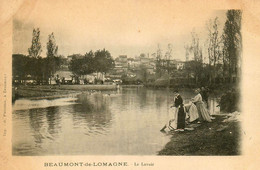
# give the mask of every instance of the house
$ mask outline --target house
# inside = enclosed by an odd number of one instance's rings
[[[128,58],[127,61],[128,68],[134,68],[134,58]]]
[[[177,70],[181,70],[184,69],[185,64],[186,63],[182,61],[178,61],[177,64]]]
[[[56,84],[56,82],[57,76],[59,78],[62,84],[71,84],[73,80],[73,73],[71,71],[59,70],[60,71],[56,71],[54,75],[50,80],[50,84]]]

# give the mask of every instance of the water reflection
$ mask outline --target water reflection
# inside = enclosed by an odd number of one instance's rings
[[[83,125],[89,126],[88,127],[88,129],[92,130],[90,129],[96,128],[100,130],[108,130],[107,128],[111,125],[110,123],[112,119],[112,115],[110,110],[109,107],[109,99],[105,96],[102,94],[95,94],[90,96],[86,94],[83,94],[78,96],[77,104],[72,106],[73,109],[72,114],[73,118],[74,128],[77,128]]]
[[[61,115],[58,107],[50,107],[46,108],[46,116],[48,127],[48,132],[54,139],[54,137],[58,137],[58,135],[61,129]]]
[[[40,112],[40,109],[35,109],[33,110],[29,110],[29,117],[31,129],[33,134],[32,135],[34,138],[35,143],[35,147],[41,147],[42,140],[44,139],[43,134],[42,136],[41,130],[43,126],[45,121],[44,118],[44,113]]]

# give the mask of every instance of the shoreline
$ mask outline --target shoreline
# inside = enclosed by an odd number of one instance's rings
[[[98,91],[105,91],[116,90],[119,88],[145,88],[157,90],[160,89],[176,89],[172,87],[153,87],[142,85],[59,85],[61,86],[55,85],[35,85],[29,86],[21,85],[19,86],[13,86],[12,89],[12,100],[15,100],[19,98],[48,98],[57,96],[58,97],[65,95],[71,94],[72,93],[76,93],[84,91],[89,91],[93,92]],[[219,96],[222,92],[223,94],[224,90],[216,90],[218,91],[213,91],[210,93],[214,96]],[[182,91],[188,90],[192,90],[194,88],[183,87],[181,88],[176,88]]]
[[[165,156],[169,155],[182,156],[223,156],[227,155],[232,156],[241,155],[241,150],[240,152],[241,146],[240,140],[241,134],[241,122],[234,120],[228,121],[224,121],[228,119],[226,114],[214,115],[215,119],[210,123],[206,123],[198,124],[194,123],[189,125],[188,127],[196,126],[193,131],[189,131],[179,132],[171,131],[166,134],[172,135],[170,141],[165,145],[163,149],[158,152],[158,156]]]
[[[12,90],[12,99],[13,101],[19,98],[37,98],[41,99],[54,97],[58,98],[64,96],[75,93],[78,93],[84,91],[101,91],[116,90],[118,86],[114,85],[59,85],[61,86],[55,85],[40,85],[42,86],[36,85],[38,86],[21,86],[13,87]]]

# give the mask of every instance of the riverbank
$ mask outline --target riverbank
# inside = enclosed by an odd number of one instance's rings
[[[57,97],[70,94],[73,93],[77,93],[83,91],[97,91],[112,90],[116,90],[118,86],[114,85],[59,85],[61,86],[55,85],[44,85],[42,86],[23,86],[13,87],[13,100],[19,98],[26,98],[39,97],[43,98],[52,96],[54,97],[56,96]]]
[[[241,145],[240,141],[240,133],[241,129],[240,124],[241,122],[235,118],[241,114],[236,112],[228,115],[216,115],[214,120],[210,123],[204,123],[199,125],[197,124],[190,124],[189,127],[194,127],[194,131],[174,132],[169,132],[172,136],[170,141],[166,145],[157,155],[237,155],[241,154],[240,149]]]

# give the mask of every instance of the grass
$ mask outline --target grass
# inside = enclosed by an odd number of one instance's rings
[[[116,85],[60,85],[62,86],[54,85],[45,85],[41,86],[19,86],[15,89],[14,87],[13,90],[13,99],[22,98],[39,97],[56,96],[60,96],[81,91],[96,90],[98,91],[103,90],[114,90],[117,88]]]
[[[166,144],[165,148],[161,150],[158,154],[161,155],[188,155],[186,156],[193,155],[240,155],[240,123],[238,122],[221,122],[224,120],[224,116],[216,116],[216,118],[213,122],[209,123],[204,123],[197,127],[196,127],[194,131],[176,132],[171,132],[172,136],[170,142]]]

